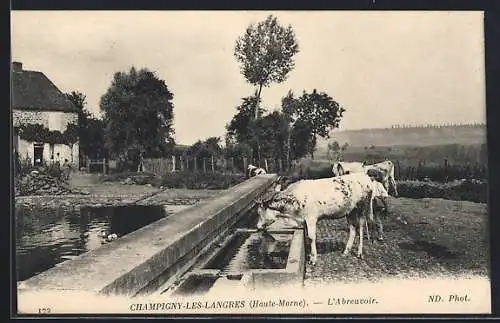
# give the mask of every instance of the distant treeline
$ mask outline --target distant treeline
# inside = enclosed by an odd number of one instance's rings
[[[484,124],[446,125],[395,125],[389,128],[350,130],[337,131],[330,134],[330,138],[317,144],[317,154],[327,150],[328,143],[336,141],[341,145],[347,143],[350,147],[379,146],[418,146],[422,147],[427,146],[456,144],[467,145],[484,143],[486,140],[486,128]]]
[[[415,125],[409,124],[396,124],[391,126],[391,129],[398,128],[406,128],[404,129],[411,128],[433,128],[454,127],[475,127],[479,128],[486,127],[486,123],[472,123],[454,124],[450,124],[444,123],[446,124],[419,124]]]
[[[463,165],[472,164],[487,165],[487,144],[481,144],[464,145],[456,144],[451,144],[445,145],[421,147],[378,147],[374,146],[366,147],[350,147],[343,152],[342,156],[345,161],[361,161],[365,160],[368,162],[372,161],[374,162],[387,159],[392,160],[399,160],[402,165],[407,166],[417,166],[421,164],[429,166],[436,165],[442,165],[446,160],[449,165]]]

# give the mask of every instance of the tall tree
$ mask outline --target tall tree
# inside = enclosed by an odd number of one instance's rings
[[[288,121],[285,115],[277,111],[273,111],[273,112],[264,116],[258,120],[255,125],[256,133],[261,144],[262,156],[266,158],[285,158],[285,148],[288,135]]]
[[[115,72],[111,85],[105,94],[101,97],[100,108],[104,113],[106,146],[112,154],[128,158],[131,150],[135,156],[138,152],[143,152],[145,157],[159,154],[166,144],[173,144],[173,137],[174,132],[173,123],[173,96],[164,81],[158,78],[155,73],[145,68],[137,70],[132,66],[128,72]]]
[[[301,104],[299,99],[295,97],[293,91],[289,90],[286,96],[282,98],[282,111],[287,121],[288,125],[288,129],[287,134],[288,134],[286,144],[286,164],[288,168],[291,163],[291,153],[292,147],[291,143],[292,135],[292,130],[299,117],[300,105]]]
[[[262,87],[268,86],[272,83],[280,83],[286,80],[290,72],[295,66],[294,55],[299,52],[299,48],[294,31],[291,25],[285,27],[279,24],[278,19],[270,14],[265,20],[255,24],[250,24],[247,28],[245,34],[239,37],[236,42],[234,53],[235,58],[240,64],[241,72],[249,83],[258,87],[257,98],[257,104],[259,103]],[[255,118],[258,118],[257,105],[255,108]]]
[[[294,126],[291,131],[291,156],[294,160],[305,156],[313,153],[315,147],[315,143],[314,138],[312,135],[312,130],[309,124],[300,119],[294,124]]]
[[[345,109],[337,102],[325,92],[319,92],[315,89],[310,93],[303,92],[297,110],[298,117],[303,123],[307,124],[311,132],[313,147],[316,147],[317,137],[329,138],[329,133],[333,128],[338,128]],[[314,157],[314,149],[310,152],[313,159]]]
[[[291,25],[285,26],[280,25],[278,19],[272,15],[268,15],[265,20],[255,24],[250,24],[243,35],[237,38],[234,53],[235,58],[240,65],[241,72],[247,81],[251,84],[258,87],[256,94],[257,99],[255,103],[254,112],[254,118],[258,119],[259,115],[258,106],[260,102],[262,87],[268,86],[272,83],[283,83],[295,66],[294,55],[299,52],[299,46],[293,29]],[[257,141],[257,161],[261,159],[260,145]]]
[[[253,117],[254,113],[254,108],[258,99],[256,96],[242,98],[242,104],[236,107],[237,112],[226,126],[227,134],[227,140],[236,142],[241,144],[244,143],[248,145],[253,153],[257,152],[257,135],[255,131],[256,126],[256,122]],[[258,115],[261,116],[266,112],[266,109],[258,105]],[[258,156],[245,156],[255,158]]]
[[[86,96],[82,93],[78,91],[73,91],[70,93],[65,94],[78,110],[78,136],[80,157],[88,156],[93,157],[104,157],[104,141],[103,132],[104,130],[103,121],[92,116],[92,115],[88,110]],[[75,131],[70,129],[71,130],[67,130],[67,135]]]

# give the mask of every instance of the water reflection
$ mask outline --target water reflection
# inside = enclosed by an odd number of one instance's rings
[[[255,269],[282,269],[286,268],[291,241],[293,234],[245,233],[240,232],[235,235],[232,241],[215,256],[205,267],[207,269],[221,269],[223,273],[234,272],[240,272]]]
[[[106,230],[111,233],[115,233],[120,237],[158,220],[166,215],[164,207],[138,206],[127,206],[123,207],[85,208],[80,211],[69,212],[61,209],[22,209],[16,210],[16,266],[18,281],[24,280],[90,250],[93,250],[102,246],[103,240],[100,235],[102,231]]]

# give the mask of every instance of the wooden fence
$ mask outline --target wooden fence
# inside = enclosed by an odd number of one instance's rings
[[[285,162],[280,159],[264,159],[259,163],[255,161],[251,161],[246,157],[238,158],[195,157],[177,156],[172,156],[169,158],[164,158],[144,159],[144,171],[150,172],[159,175],[164,175],[171,172],[186,171],[208,173],[244,173],[249,163],[263,168],[269,173],[278,173],[285,170]]]

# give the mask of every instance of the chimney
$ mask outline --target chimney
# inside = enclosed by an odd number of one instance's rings
[[[22,63],[20,62],[13,62],[12,65],[12,70],[15,72],[22,72]]]

